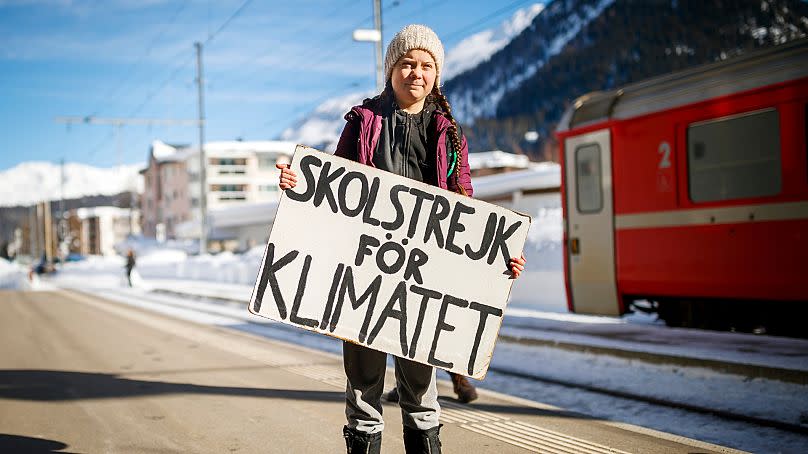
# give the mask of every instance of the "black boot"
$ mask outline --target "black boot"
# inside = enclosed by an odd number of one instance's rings
[[[381,451],[381,432],[373,434],[367,434],[348,428],[348,426],[344,426],[343,431],[343,435],[346,441],[347,454],[379,454]]]
[[[389,402],[399,402],[400,398],[399,393],[397,387],[394,387],[385,395],[385,399]]]
[[[439,437],[439,432],[441,425],[440,426],[425,430],[419,430],[410,428],[405,426],[403,433],[406,454],[441,454],[441,443]]]
[[[450,376],[453,383],[453,387],[454,391],[458,397],[458,400],[463,403],[468,403],[477,399],[478,397],[475,387],[469,381],[466,377],[450,372]]]

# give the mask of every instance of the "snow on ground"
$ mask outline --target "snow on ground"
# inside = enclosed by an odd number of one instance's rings
[[[514,308],[523,308],[562,313],[568,312],[563,270],[563,250],[562,243],[563,233],[562,210],[559,195],[557,201],[532,213],[526,213],[532,216],[531,225],[523,251],[527,262],[525,270],[520,278],[515,281],[511,291],[509,307]]]
[[[17,289],[22,287],[27,275],[27,271],[22,267],[16,263],[10,262],[4,258],[0,258],[0,289]]]
[[[561,381],[601,387],[669,400],[799,424],[806,416],[806,386],[763,379],[756,379],[699,368],[660,365],[590,353],[501,342],[496,347],[491,370],[484,381],[477,383],[482,388],[502,392],[600,418],[627,423],[753,452],[780,453],[799,453],[808,451],[808,437],[787,432],[680,410],[666,408],[577,389],[518,378],[497,371],[503,369],[547,377]],[[216,302],[204,299],[150,292],[141,288],[95,288],[91,293],[127,304],[195,322],[222,326],[337,354],[341,354],[341,341],[249,314],[244,304]],[[231,284],[221,284],[232,289],[245,287]],[[711,333],[718,338],[722,333]]]
[[[799,424],[808,420],[808,386],[718,372],[702,368],[655,364],[599,354],[499,341],[493,357],[492,370],[479,386],[602,418],[624,422],[754,452],[808,452],[808,437],[778,430],[650,405],[567,387],[546,384],[497,372],[508,370],[584,385],[604,386],[611,389]],[[531,214],[534,219],[525,249],[529,269],[515,284],[500,334],[510,337],[662,353],[682,357],[707,358],[808,371],[808,341],[769,338],[751,335],[668,329],[646,314],[623,318],[584,316],[567,313],[562,271],[560,207],[549,206]],[[244,254],[190,255],[181,248],[174,249],[152,246],[141,248],[133,281],[135,289],[126,288],[122,257],[92,257],[82,262],[65,264],[56,276],[45,280],[56,285],[82,288],[111,299],[201,323],[215,324],[338,354],[342,351],[339,340],[251,315],[246,308],[265,247],[256,247]],[[776,342],[780,349],[764,350],[766,339]],[[244,301],[230,304],[204,297]],[[154,292],[166,289],[186,296]],[[639,342],[635,339],[656,339],[651,342]]]
[[[87,259],[79,262],[69,262],[60,267],[55,277],[51,280],[61,285],[71,287],[87,289],[99,288],[103,289],[110,288],[116,288],[126,286],[124,268],[125,260],[121,257],[116,256],[112,257],[89,256]]]

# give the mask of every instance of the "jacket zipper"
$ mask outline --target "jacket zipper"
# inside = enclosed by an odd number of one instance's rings
[[[405,113],[405,124],[404,131],[402,139],[402,145],[404,149],[404,158],[402,164],[403,167],[402,172],[404,176],[409,178],[409,165],[410,143],[410,115],[407,113]]]

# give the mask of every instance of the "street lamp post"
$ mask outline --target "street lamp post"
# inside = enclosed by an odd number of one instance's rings
[[[381,92],[384,87],[383,60],[382,59],[382,29],[381,6],[381,0],[374,0],[374,29],[358,29],[353,32],[353,40],[359,42],[375,42],[376,79],[377,91]]]

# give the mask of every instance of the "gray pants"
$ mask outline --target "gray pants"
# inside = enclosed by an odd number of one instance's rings
[[[384,382],[387,354],[345,341],[343,347],[344,366],[347,378],[346,399],[346,415],[349,428],[368,434],[383,432],[384,426],[382,415],[381,397],[384,391]],[[438,396],[435,371],[433,367],[401,358],[395,357],[395,370],[397,386],[400,398],[399,403],[402,414],[403,424],[411,429],[425,430],[439,426],[440,407],[437,400]]]

